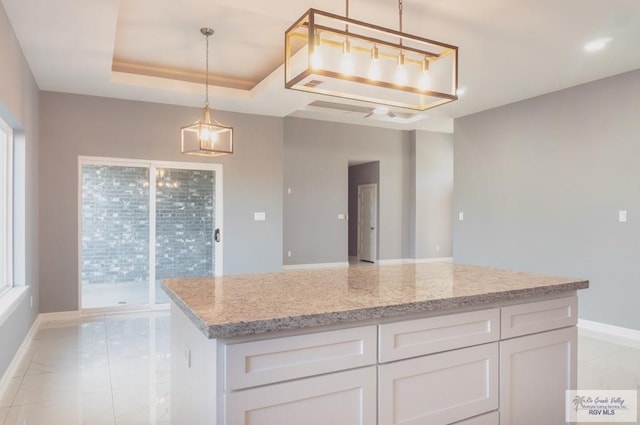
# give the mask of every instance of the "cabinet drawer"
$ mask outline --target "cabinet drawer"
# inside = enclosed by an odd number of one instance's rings
[[[226,369],[226,389],[233,390],[315,375],[374,364],[376,363],[376,325],[356,328],[323,332],[225,345]]]
[[[501,338],[504,339],[570,326],[576,325],[577,321],[577,297],[574,296],[565,298],[514,305],[502,308],[501,317]]]
[[[396,362],[379,366],[379,425],[416,425],[420,424],[439,425],[449,424],[498,409],[498,342]]]
[[[500,310],[496,308],[492,309],[463,313],[385,324],[381,325],[379,331],[380,362],[387,362],[440,352],[499,340]]]
[[[226,404],[227,416],[225,425],[325,425],[329,424],[342,425],[376,425],[376,369],[374,365],[363,369],[342,372],[235,392],[228,395]]]

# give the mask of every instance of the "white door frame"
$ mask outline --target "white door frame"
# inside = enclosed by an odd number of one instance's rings
[[[363,208],[362,201],[362,193],[364,189],[374,189],[375,197],[375,230],[373,233],[373,239],[372,244],[374,253],[372,261],[377,264],[378,258],[378,248],[377,244],[379,231],[378,226],[379,219],[378,218],[378,200],[377,184],[358,184],[358,196],[357,203],[358,201],[357,220],[357,256],[359,261],[361,260],[362,244],[362,226],[363,228],[362,217]]]
[[[98,313],[104,311],[129,310],[137,310],[141,308],[148,308],[152,310],[165,309],[167,305],[155,304],[155,276],[156,272],[155,245],[155,236],[156,213],[155,209],[156,195],[156,168],[167,168],[187,170],[210,170],[215,172],[215,218],[215,227],[212,239],[214,239],[216,229],[220,229],[221,234],[223,234],[223,168],[222,164],[167,161],[105,157],[78,156],[78,191],[77,195],[78,239],[78,308],[80,312],[88,311],[92,313]],[[82,169],[83,165],[101,165],[149,168],[149,296],[148,305],[122,306],[82,309],[82,302],[82,177]],[[216,276],[221,276],[223,272],[223,249],[224,237],[218,242],[214,242],[214,270]]]

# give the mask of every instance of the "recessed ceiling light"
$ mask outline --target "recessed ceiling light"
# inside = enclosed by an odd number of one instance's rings
[[[373,113],[379,115],[389,114],[389,109],[388,107],[384,107],[380,106],[373,109]]]
[[[466,87],[459,87],[456,92],[457,96],[464,96],[464,95],[466,92]]]
[[[584,45],[584,50],[587,52],[595,52],[604,49],[607,45],[612,39],[609,37],[604,37],[602,38],[596,39],[589,42]]]

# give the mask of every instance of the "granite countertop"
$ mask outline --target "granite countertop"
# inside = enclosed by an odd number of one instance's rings
[[[214,277],[168,279],[162,282],[162,286],[170,297],[208,338],[218,338],[248,335],[381,318],[421,312],[442,310],[563,293],[569,291],[588,288],[589,282],[584,280],[449,263],[427,263],[398,265],[349,267],[329,269],[286,271],[276,273]]]

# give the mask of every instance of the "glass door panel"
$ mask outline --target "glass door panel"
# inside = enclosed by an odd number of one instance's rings
[[[159,286],[160,280],[168,278],[204,276],[213,276],[215,272],[215,249],[214,234],[216,227],[215,218],[216,176],[214,170],[204,170],[165,168],[157,168],[155,172],[156,187],[155,206],[155,304],[168,303],[168,297]]]
[[[149,167],[91,164],[82,164],[81,171],[81,257],[80,273],[83,309],[129,305],[149,305]]]

